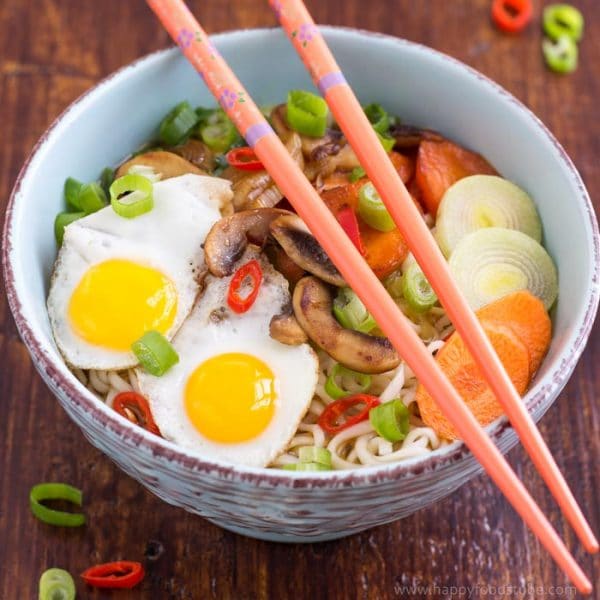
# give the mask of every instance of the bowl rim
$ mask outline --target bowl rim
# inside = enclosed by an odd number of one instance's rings
[[[341,486],[362,487],[378,482],[387,482],[438,470],[448,464],[473,456],[463,442],[454,442],[429,454],[394,463],[386,463],[349,470],[314,473],[298,473],[282,470],[253,467],[214,460],[208,460],[169,441],[146,432],[108,408],[90,393],[86,394],[78,388],[79,383],[74,374],[67,376],[61,370],[65,365],[60,365],[46,354],[38,336],[24,314],[17,290],[12,260],[12,228],[16,201],[32,161],[48,140],[57,126],[86,98],[128,71],[133,71],[141,64],[180,52],[175,45],[145,55],[119,68],[92,86],[65,108],[53,121],[36,143],[20,170],[8,201],[2,236],[2,264],[8,302],[19,333],[31,355],[35,366],[55,393],[59,390],[66,400],[85,412],[103,427],[119,436],[124,443],[143,448],[157,458],[192,471],[211,474],[233,481],[237,480],[252,485],[297,488],[324,488],[337,489]],[[578,198],[587,217],[590,228],[593,259],[592,285],[588,286],[585,314],[574,340],[566,350],[568,354],[545,379],[551,382],[533,389],[526,397],[526,405],[530,412],[539,406],[552,389],[563,387],[574,369],[587,341],[597,312],[600,290],[598,285],[600,270],[600,239],[596,217],[588,192],[575,166],[556,138],[533,112],[501,86],[472,67],[450,56],[421,44],[386,34],[349,27],[331,26],[318,26],[325,35],[349,35],[380,39],[395,45],[404,47],[458,67],[513,104],[524,113],[555,148],[563,165],[571,175],[578,189]],[[235,36],[271,34],[281,29],[276,26],[225,31],[211,36],[217,42]],[[501,417],[485,429],[495,442],[511,427],[506,417]]]

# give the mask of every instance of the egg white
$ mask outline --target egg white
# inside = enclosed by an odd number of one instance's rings
[[[266,466],[283,451],[294,434],[310,403],[317,383],[318,361],[316,354],[309,345],[287,346],[271,338],[269,334],[269,324],[272,316],[281,313],[290,301],[288,283],[255,248],[250,247],[238,263],[239,267],[255,257],[261,264],[264,278],[256,301],[246,313],[236,314],[229,309],[226,299],[231,277],[219,278],[207,276],[203,294],[172,342],[179,356],[179,363],[161,377],[154,377],[144,372],[141,368],[136,370],[141,393],[147,398],[156,423],[164,437],[205,457],[253,466]],[[274,415],[266,429],[253,439],[238,443],[221,443],[205,438],[193,425],[187,415],[184,404],[184,394],[187,381],[196,368],[208,359],[229,352],[247,353],[260,359],[270,367],[276,379],[277,396]]]
[[[154,206],[151,211],[133,219],[119,217],[110,206],[66,226],[63,242],[54,269],[47,303],[49,316],[55,340],[66,361],[74,367],[85,369],[122,369],[136,366],[137,360],[132,352],[113,350],[89,343],[76,334],[69,323],[68,308],[72,294],[87,270],[94,265],[110,259],[123,259],[156,269],[171,279],[176,288],[178,300],[175,320],[165,336],[171,339],[189,314],[199,290],[198,276],[204,271],[204,256],[202,244],[210,228],[220,217],[220,207],[232,197],[230,182],[212,177],[193,175],[185,175],[156,183],[153,188]],[[126,296],[127,288],[121,291]]]

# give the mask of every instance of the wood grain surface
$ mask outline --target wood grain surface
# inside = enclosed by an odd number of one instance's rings
[[[0,298],[0,600],[35,599],[40,572],[53,565],[78,573],[93,563],[123,558],[144,561],[149,574],[137,590],[114,593],[95,592],[77,582],[80,598],[159,599],[350,598],[575,597],[574,591],[486,476],[479,477],[445,500],[402,521],[335,542],[311,545],[280,545],[242,538],[159,501],[88,444],[34,371],[26,351],[17,334],[4,294]],[[539,21],[541,1],[536,3],[535,23],[520,37],[505,37],[490,25],[488,0],[314,0],[307,2],[317,21],[380,31],[420,42],[452,55],[493,78],[529,106],[557,136],[581,172],[593,198],[600,202],[600,116],[600,5],[597,0],[576,1],[586,15],[586,35],[581,47],[580,68],[573,76],[559,77],[545,70],[541,56]],[[0,205],[3,209],[22,162],[46,127],[72,101],[102,77],[138,57],[170,43],[142,0],[1,0],[0,5]],[[597,533],[600,529],[599,493],[600,489],[600,332],[596,329],[570,383],[539,426]],[[52,528],[33,519],[28,508],[28,489],[42,480],[67,481],[84,488],[89,525],[74,531]],[[276,24],[265,0],[197,0],[190,3],[210,32]],[[592,579],[600,585],[600,561],[583,552],[521,449],[512,450],[508,458]]]

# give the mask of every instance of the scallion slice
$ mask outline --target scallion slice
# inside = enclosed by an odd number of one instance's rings
[[[82,208],[79,202],[79,195],[80,191],[83,186],[83,183],[69,176],[65,181],[64,186],[64,194],[67,205],[71,209],[78,211],[82,209]]]
[[[183,101],[177,105],[168,113],[160,124],[159,133],[160,139],[166,144],[172,146],[179,144],[191,131],[197,124],[200,119],[196,111],[193,110],[187,101]]]
[[[312,137],[322,137],[325,133],[327,125],[328,109],[326,102],[321,97],[306,91],[300,90],[293,90],[288,93],[287,102],[287,120],[290,127],[299,133],[305,135]]]
[[[63,212],[56,215],[54,224],[54,228],[55,236],[58,246],[61,246],[63,241],[65,227],[71,223],[87,215],[83,212]]]
[[[50,568],[43,573],[39,582],[39,600],[75,600],[76,596],[76,589],[74,581],[71,575],[65,570],[57,568]]]
[[[307,464],[316,463],[324,466],[330,469],[332,465],[331,452],[326,448],[315,446],[304,446],[299,448],[298,454],[300,463]]]
[[[78,201],[81,210],[82,210],[88,215],[98,211],[107,205],[107,197],[100,184],[96,182],[91,182],[93,183],[86,184],[81,187],[78,197]]]
[[[216,110],[207,119],[205,123],[201,124],[199,131],[202,141],[213,151],[219,153],[226,153],[240,138],[240,137],[233,123],[222,110]]]
[[[154,205],[153,194],[153,185],[151,181],[142,175],[134,174],[129,173],[115,180],[110,187],[111,204],[115,212],[120,216],[126,218],[134,218],[151,211]]]
[[[335,400],[358,393],[365,393],[369,389],[372,379],[370,375],[351,370],[338,363],[336,363],[326,381],[325,386],[325,390],[328,395]],[[347,389],[348,385],[349,380],[352,389]],[[338,378],[340,382],[338,385]]]
[[[390,124],[390,119],[388,114],[379,103],[373,103],[364,107],[364,112],[371,123],[375,131],[380,134],[384,134],[389,130]]]
[[[426,278],[419,265],[415,261],[410,264],[403,275],[402,280],[402,290],[404,298],[412,309],[416,312],[425,312],[434,306],[437,301],[437,297]]]
[[[353,183],[357,181],[366,176],[366,174],[365,170],[361,167],[356,167],[351,171],[349,179],[351,183],[352,182]]]
[[[310,471],[327,471],[332,470],[331,467],[315,462],[310,462],[304,463],[300,462],[298,463],[289,463],[284,465],[283,468],[284,470],[297,471],[301,471],[305,472]]]
[[[384,232],[389,232],[395,229],[396,226],[373,184],[370,181],[360,188],[359,195],[358,212],[363,221],[376,230]]]
[[[172,367],[180,361],[177,353],[173,347],[163,335],[156,331],[148,331],[138,340],[132,344],[132,350],[143,368],[150,374],[158,377],[163,375]]]
[[[40,520],[51,525],[69,527],[75,527],[83,525],[86,520],[84,513],[73,513],[51,509],[43,504],[42,501],[55,500],[63,500],[82,507],[82,494],[81,490],[67,484],[61,483],[41,483],[32,487],[30,491],[30,507],[33,514]]]
[[[388,153],[392,151],[395,145],[395,138],[392,137],[386,134],[381,134],[377,132],[376,133],[385,151]]]
[[[552,4],[545,7],[543,13],[543,29],[546,35],[556,42],[561,36],[568,36],[577,42],[581,40],[583,34],[584,24],[584,18],[581,12],[575,7],[570,4]]]
[[[374,329],[377,324],[360,299],[350,288],[340,288],[333,304],[333,311],[334,315],[338,321],[343,327],[364,333],[368,333]]]
[[[390,442],[397,442],[403,440],[409,432],[409,412],[407,408],[403,403],[401,399],[395,399],[379,405],[371,409],[369,413],[369,419],[374,429],[381,437]]]
[[[100,184],[106,194],[109,194],[109,189],[115,178],[115,170],[110,167],[105,167],[101,173],[100,180]]]

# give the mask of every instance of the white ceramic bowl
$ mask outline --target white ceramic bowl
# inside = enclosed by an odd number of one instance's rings
[[[214,104],[203,83],[175,48],[145,57],[99,84],[72,105],[40,140],[19,176],[8,207],[3,240],[3,265],[9,302],[19,330],[39,373],[90,442],[114,460],[121,468],[167,502],[190,510],[225,528],[254,537],[284,541],[318,541],[344,536],[406,516],[450,493],[481,470],[463,444],[455,443],[423,458],[390,465],[343,472],[298,474],[212,462],[140,430],[96,399],[66,368],[53,341],[45,307],[49,276],[56,252],[53,231],[53,216],[62,209],[62,183],[68,175],[92,181],[106,164],[114,164],[149,138],[163,114],[178,101],[186,98],[197,104]],[[345,29],[323,28],[324,34],[354,90],[363,101],[377,101],[412,124],[431,127],[485,155],[506,176],[527,189],[535,199],[543,221],[546,245],[559,267],[560,297],[553,315],[555,330],[551,349],[525,401],[537,421],[547,410],[570,376],[586,342],[597,309],[599,249],[597,223],[583,182],[564,151],[540,121],[511,95],[470,68],[430,49],[393,38]],[[258,103],[280,102],[290,88],[312,88],[304,68],[280,30],[251,30],[214,35],[214,42]],[[488,429],[504,453],[518,440],[503,418]]]

